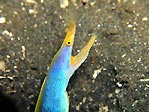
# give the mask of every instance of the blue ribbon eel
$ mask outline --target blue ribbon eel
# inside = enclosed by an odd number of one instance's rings
[[[70,78],[73,74],[76,69],[84,62],[88,55],[89,51],[93,44],[95,40],[96,36],[94,34],[85,46],[80,52],[80,53],[75,56],[71,56],[75,33],[76,29],[76,25],[74,21],[70,21],[67,28],[66,32],[66,36],[60,48],[54,57],[50,66],[50,68],[48,74],[45,78],[41,88],[37,103],[36,105],[35,112],[69,112],[69,101],[68,96],[66,90]]]

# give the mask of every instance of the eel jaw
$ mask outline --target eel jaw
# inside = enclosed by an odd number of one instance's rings
[[[70,62],[70,68],[67,70],[71,73],[69,73],[69,77],[71,77],[74,71],[84,62],[87,57],[91,47],[92,47],[93,44],[95,40],[96,36],[94,34],[91,38],[80,52],[81,53],[79,53],[75,56],[71,56],[72,48],[74,41],[75,36],[76,26],[75,22],[71,20],[68,25],[67,29],[66,30],[67,34],[66,32],[66,36],[62,45],[62,47],[67,47],[65,46],[70,47],[71,47],[70,57],[69,62],[70,60],[69,64]],[[72,43],[69,45],[67,45],[67,41],[68,42]]]
[[[96,37],[97,36],[93,35],[86,45],[84,47],[80,52],[80,53],[75,56],[71,56],[71,59],[70,60],[72,68],[75,70],[84,62],[87,57],[89,53],[90,49],[92,46],[95,40]]]

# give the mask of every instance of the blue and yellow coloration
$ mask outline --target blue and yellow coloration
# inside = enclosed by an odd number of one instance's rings
[[[95,38],[95,36],[92,36],[88,43],[85,46],[78,55],[74,56],[71,56],[73,43],[74,43],[74,37],[76,29],[76,25],[74,21],[70,21],[67,29],[67,33],[65,38],[63,42],[61,47],[54,57],[50,66],[50,68],[48,74],[45,79],[42,86],[38,99],[35,110],[35,112],[68,112],[69,110],[69,103],[68,96],[66,90],[70,77],[71,77],[76,69],[84,62],[88,55],[90,49],[94,42]]]

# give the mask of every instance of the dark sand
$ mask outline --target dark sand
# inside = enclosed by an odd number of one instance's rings
[[[46,0],[42,3],[39,0],[35,3],[26,3],[25,1],[17,0],[0,0],[0,19],[6,18],[5,19],[4,23],[0,23],[0,61],[6,62],[6,71],[0,71],[0,109],[6,109],[2,112],[33,112],[35,107],[38,96],[43,80],[47,73],[47,68],[56,52],[59,48],[65,36],[65,30],[68,20],[73,19],[76,21],[77,27],[76,36],[73,50],[73,54],[77,54],[77,51],[81,49],[90,38],[93,33],[97,35],[96,41],[89,54],[88,58],[74,74],[70,81],[67,91],[70,97],[70,112],[149,112],[149,28],[149,0],[124,0],[121,1],[121,5],[119,8],[116,0],[91,0],[87,3],[83,3],[78,0],[75,5],[69,1],[69,7],[64,10],[60,8],[59,3]]]

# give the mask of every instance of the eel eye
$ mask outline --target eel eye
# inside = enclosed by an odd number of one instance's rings
[[[68,46],[70,46],[72,44],[71,41],[67,41],[66,44]]]

